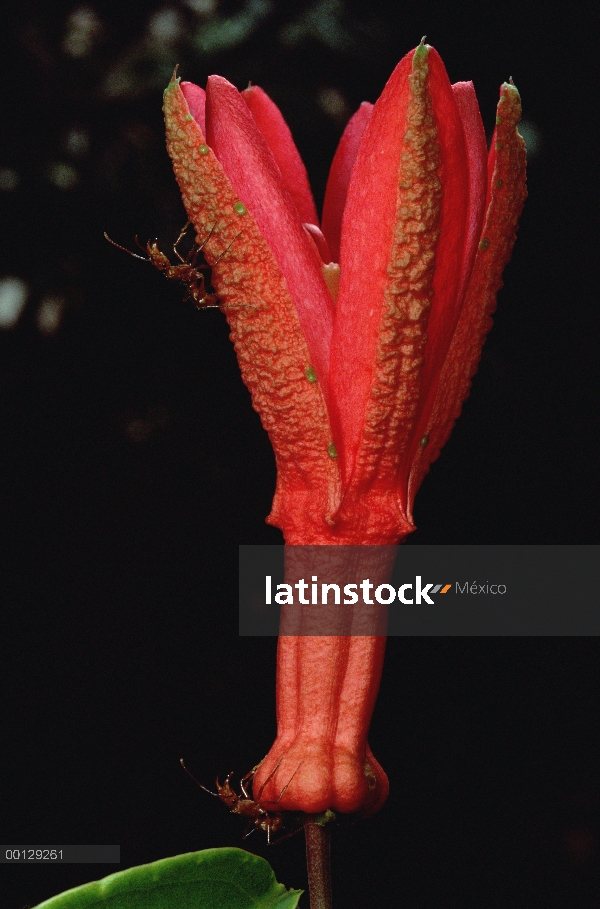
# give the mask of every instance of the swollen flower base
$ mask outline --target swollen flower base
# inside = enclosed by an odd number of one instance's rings
[[[275,449],[277,485],[269,522],[281,528],[287,545],[340,547],[340,577],[344,570],[344,547],[364,546],[363,576],[386,582],[392,566],[375,553],[402,540],[413,530],[412,505],[421,482],[450,434],[476,370],[525,197],[525,148],[516,128],[522,110],[515,85],[503,84],[489,155],[472,82],[450,84],[439,54],[423,42],[399,63],[375,106],[364,103],[347,125],[331,169],[320,230],[304,166],[280,112],[262,90],[253,86],[240,94],[225,78],[210,76],[206,90],[174,78],[164,93],[167,145],[190,221],[213,269],[212,282],[225,311],[244,381]],[[281,635],[278,653],[278,737],[253,780],[262,803],[312,813],[331,808],[348,812],[377,810],[387,796],[387,778],[367,746],[367,733],[380,678],[385,639],[382,635],[324,637]]]

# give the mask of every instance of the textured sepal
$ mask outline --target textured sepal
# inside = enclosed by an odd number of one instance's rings
[[[340,489],[339,472],[328,414],[317,371],[312,364],[296,309],[283,275],[249,211],[239,198],[189,110],[177,78],[165,90],[164,107],[168,148],[188,216],[209,262],[215,262],[211,279],[226,314],[244,382],[250,390],[253,403],[272,442],[277,462],[277,488],[269,521],[282,528],[286,538],[318,543],[321,533],[327,532],[326,516],[338,506]]]
[[[346,515],[365,508],[370,512],[368,537],[377,542],[406,535],[413,527],[399,507],[395,488],[424,389],[434,380],[436,364],[449,342],[458,314],[468,202],[468,176],[461,119],[443,63],[434,50],[422,44],[399,64],[375,107],[363,136],[350,184],[343,226],[340,291],[332,351],[332,388],[335,404],[334,427],[343,441],[344,502],[338,518],[343,525]],[[438,330],[429,339],[429,369],[425,353],[432,300],[437,311]],[[368,284],[361,278],[367,268]]]

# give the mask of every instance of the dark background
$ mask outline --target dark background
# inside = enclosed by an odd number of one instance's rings
[[[123,867],[209,846],[240,845],[243,823],[194,785],[179,768],[180,755],[205,785],[232,770],[242,775],[266,753],[274,737],[274,640],[237,637],[237,548],[239,543],[279,543],[280,532],[265,525],[275,481],[273,454],[238,373],[224,317],[182,302],[182,288],[105,243],[103,231],[131,249],[135,234],[168,249],[186,219],[164,146],[160,95],[177,62],[184,78],[199,83],[217,71],[242,89],[251,80],[268,90],[290,123],[321,204],[327,170],[346,118],[364,99],[375,101],[397,61],[425,35],[445,59],[451,80],[474,79],[487,129],[491,129],[500,83],[512,76],[522,95],[530,150],[529,199],[474,389],[454,434],[418,494],[414,543],[597,543],[597,292],[589,264],[597,259],[593,75],[598,11],[592,3],[536,5],[509,3],[267,2],[40,2],[3,3],[0,295],[2,557],[2,843],[120,843]],[[596,639],[391,639],[371,735],[372,748],[391,777],[391,797],[378,817],[335,833],[334,860],[335,905],[430,907],[599,907],[598,649]],[[1,866],[2,907],[22,909],[65,889],[117,870],[116,866],[71,865],[58,868]],[[267,851],[280,881],[305,887],[301,836]],[[246,845],[268,854],[258,832]]]

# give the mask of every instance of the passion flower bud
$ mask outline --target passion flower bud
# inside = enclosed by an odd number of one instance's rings
[[[521,107],[518,92],[512,83],[502,85],[495,132],[489,153],[472,82],[451,85],[437,51],[422,43],[399,63],[376,104],[361,106],[343,136],[330,173],[321,233],[305,170],[280,112],[259,88],[240,93],[223,78],[211,75],[206,90],[174,78],[164,93],[167,145],[189,218],[213,268],[212,283],[223,305],[242,374],[276,454],[277,485],[269,522],[281,528],[287,544],[340,546],[339,575],[345,572],[343,549],[364,545],[364,570],[386,583],[391,566],[379,562],[378,549],[399,543],[412,531],[414,494],[451,432],[475,373],[525,198],[525,146],[517,130]],[[388,780],[368,749],[367,734],[380,676],[385,639],[378,634],[352,636],[281,636],[278,657],[278,738],[254,777],[254,792],[280,809],[371,811],[383,804]]]

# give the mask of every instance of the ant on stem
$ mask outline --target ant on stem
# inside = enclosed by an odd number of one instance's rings
[[[170,280],[178,280],[185,284],[187,289],[184,300],[191,299],[199,310],[209,308],[222,308],[217,299],[216,295],[207,292],[204,272],[218,264],[223,257],[229,250],[239,235],[235,237],[229,245],[219,256],[212,265],[197,265],[197,258],[214,232],[214,224],[201,246],[195,243],[185,260],[180,253],[178,247],[190,226],[189,220],[181,231],[173,246],[173,250],[180,264],[173,264],[166,255],[158,247],[157,241],[148,241],[145,248],[140,243],[137,236],[135,238],[137,245],[147,253],[147,258],[138,254],[114,242],[105,231],[103,236],[115,247],[142,261],[151,263]]]
[[[247,781],[251,780],[260,765],[254,768],[240,780],[241,795],[235,792],[230,782],[233,772],[228,775],[222,785],[217,776],[216,783],[217,792],[213,792],[200,783],[187,768],[182,757],[180,762],[183,769],[194,781],[202,789],[209,794],[220,799],[233,813],[250,820],[244,836],[245,840],[256,828],[266,833],[268,845],[272,845],[271,836],[282,828],[284,819],[283,811],[268,811],[260,805],[260,799],[264,789],[279,767],[279,762],[262,785],[256,801],[251,798],[246,788]],[[275,805],[279,803],[299,769],[301,761],[294,773],[281,792]],[[277,843],[288,837],[278,838]]]

